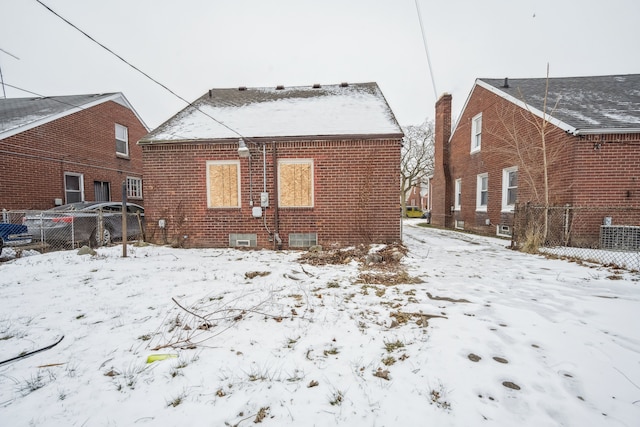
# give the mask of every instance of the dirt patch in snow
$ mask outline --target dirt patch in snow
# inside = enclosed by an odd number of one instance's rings
[[[373,251],[370,245],[360,245],[352,248],[324,250],[316,248],[302,254],[298,260],[299,262],[318,266],[327,264],[338,265],[348,264],[354,261],[362,265],[370,268],[389,269],[395,269],[400,265],[403,258],[408,252],[408,249],[403,245],[399,243],[385,245],[381,248]]]

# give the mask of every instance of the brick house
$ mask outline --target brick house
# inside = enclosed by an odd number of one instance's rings
[[[640,145],[640,75],[629,75],[558,78],[548,78],[548,94],[545,99],[546,78],[508,79],[477,79],[455,125],[451,127],[451,96],[445,93],[436,104],[436,122],[435,169],[432,181],[432,223],[446,227],[463,229],[489,235],[511,235],[514,216],[514,206],[526,203],[546,206],[601,207],[588,218],[582,219],[574,237],[576,244],[593,245],[608,209],[613,213],[614,222],[627,226],[640,226]],[[543,134],[546,147],[549,197],[545,200],[542,146]]]
[[[60,96],[37,98],[18,98],[0,99],[0,162],[3,166],[3,175],[0,181],[0,208],[10,210],[45,209],[76,201],[117,201],[122,200],[122,183],[126,181],[129,197],[137,203],[142,203],[142,160],[141,149],[134,143],[149,131],[140,117],[121,93],[104,94]]]
[[[428,185],[423,184],[419,183],[419,184],[411,186],[408,190],[406,194],[406,206],[416,206],[423,210],[429,210]]]
[[[347,84],[299,87],[212,89],[138,142],[142,148],[145,180],[145,211],[148,240],[195,247],[307,248],[313,245],[342,246],[373,242],[395,242],[401,239],[400,213],[398,209],[401,141],[403,134],[377,83]]]

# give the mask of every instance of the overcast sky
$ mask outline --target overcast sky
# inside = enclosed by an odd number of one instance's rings
[[[501,78],[544,77],[549,62],[551,77],[640,73],[640,1],[631,0],[418,0],[437,93],[431,79],[415,0],[41,0],[49,7],[182,97],[192,101],[211,88],[285,86],[377,81],[401,125],[417,124],[434,117],[434,102],[445,91],[453,95],[454,116],[459,113],[476,78]],[[183,108],[186,104],[132,69],[61,20],[35,0],[0,0],[0,66],[4,83],[47,96],[122,91],[150,128],[157,126]],[[34,96],[5,85],[6,97],[29,97]]]

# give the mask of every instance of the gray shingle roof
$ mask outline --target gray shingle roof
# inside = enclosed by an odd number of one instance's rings
[[[549,90],[547,100],[547,113],[566,125],[565,130],[575,133],[599,133],[640,132],[640,74],[554,78],[549,78]],[[543,108],[546,78],[508,79],[508,87],[504,87],[505,79],[483,79],[477,79],[478,84],[489,89],[502,96],[528,104],[541,112]]]
[[[0,99],[0,138],[6,137],[76,112],[107,101],[112,100],[130,108],[136,114],[121,93],[107,93],[105,94],[94,94],[23,98],[14,98]]]
[[[376,82],[340,85],[289,87],[212,89],[138,142],[144,143],[188,141],[236,138],[241,135],[245,137],[303,137],[353,135],[401,135],[402,131]]]

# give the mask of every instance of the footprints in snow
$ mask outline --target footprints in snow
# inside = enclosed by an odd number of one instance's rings
[[[509,381],[505,381],[501,383],[505,387],[514,390],[520,390],[521,388],[516,383]],[[471,353],[467,356],[469,360],[475,363],[479,362],[483,358],[473,353]],[[509,364],[508,360],[502,357],[494,356],[493,359],[495,361],[502,364]],[[478,396],[482,399],[482,394]],[[491,397],[490,400],[494,400]]]

